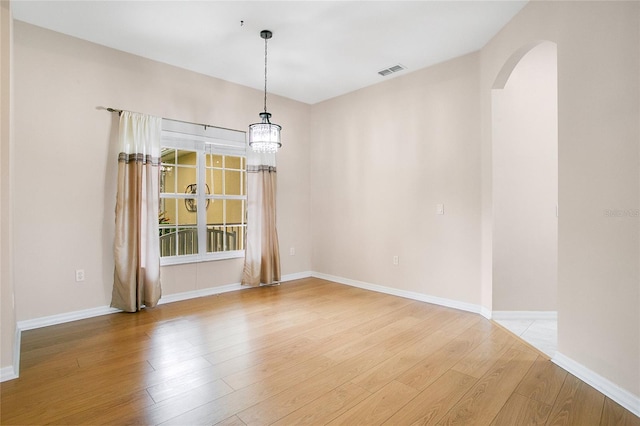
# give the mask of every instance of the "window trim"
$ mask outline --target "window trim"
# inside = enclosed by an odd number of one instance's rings
[[[161,147],[169,147],[173,149],[193,151],[197,152],[196,173],[197,183],[202,184],[206,178],[206,155],[211,154],[227,156],[239,156],[244,157],[246,170],[247,153],[246,132],[205,125],[194,124],[171,120],[162,119]],[[160,265],[164,266],[243,258],[246,250],[238,250],[218,252],[206,252],[206,245],[206,209],[197,209],[198,254],[168,256],[160,257]],[[243,238],[246,238],[246,210],[247,194],[243,195],[235,195],[225,196],[210,194],[211,199],[240,199],[245,201],[245,216]],[[168,194],[164,197],[161,192],[159,198],[190,198],[185,194]],[[205,191],[198,191],[198,205],[204,205],[206,198]]]

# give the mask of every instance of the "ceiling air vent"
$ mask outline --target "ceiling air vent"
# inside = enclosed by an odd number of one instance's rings
[[[406,67],[400,64],[398,64],[379,71],[377,72],[382,76],[386,76],[393,73],[406,69]]]

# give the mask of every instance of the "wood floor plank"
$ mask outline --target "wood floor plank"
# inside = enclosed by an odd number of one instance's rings
[[[198,356],[202,356],[213,364],[230,359],[234,356],[229,357],[227,351],[233,352],[234,350],[239,354],[247,354],[259,350],[265,350],[272,346],[286,342],[307,330],[314,321],[312,317],[308,317],[303,320],[288,321],[278,324],[270,323],[271,327],[263,327],[249,334],[245,330],[237,331],[235,335],[224,332],[212,333],[214,336],[201,336],[199,344],[181,353],[180,358],[186,359]],[[159,354],[150,359],[150,363],[155,367],[175,362],[176,358],[173,353]]]
[[[462,334],[471,328],[476,327],[480,330],[486,331],[492,329],[491,325],[488,321],[484,321],[482,317],[465,312],[457,312],[457,314],[453,320],[443,324],[440,330],[452,334]]]
[[[477,381],[477,379],[453,370],[449,370],[441,376],[430,386],[422,391],[413,399],[407,404],[395,413],[384,424],[388,426],[403,425],[419,425],[436,424],[460,399]]]
[[[318,316],[313,313],[305,313],[303,309],[299,309],[286,315],[276,314],[269,318],[258,318],[254,319],[246,318],[238,324],[215,324],[216,329],[213,333],[211,329],[208,333],[204,333],[202,329],[185,337],[195,346],[204,345],[211,349],[216,348],[222,348],[228,346],[230,341],[233,342],[235,337],[241,337],[245,339],[249,339],[254,336],[281,331],[293,328],[303,323],[311,324]],[[173,335],[162,336],[169,342],[181,335]]]
[[[333,426],[342,425],[380,425],[404,406],[417,395],[418,391],[411,387],[396,381],[392,381],[381,389],[347,411],[332,421],[327,424]]]
[[[501,357],[513,345],[513,339],[508,333],[496,328],[485,340],[474,349],[458,361],[452,368],[457,371],[477,378],[482,377],[491,367],[495,359]]]
[[[511,349],[496,362],[492,367],[463,397],[438,424],[443,425],[448,425],[469,423],[482,424],[490,424],[509,398],[518,384],[525,375],[538,355],[527,352]]]
[[[300,383],[294,388],[260,402],[237,415],[248,425],[270,423],[298,409],[304,405],[316,399],[322,394],[330,391],[386,360],[402,349],[413,344],[417,335],[413,335],[423,324],[424,320],[402,318],[397,321],[364,337],[353,345],[345,345],[349,350],[330,351],[323,354],[329,358],[340,363],[328,370],[319,378]]]
[[[283,417],[271,426],[306,425],[314,425],[325,424],[339,416],[352,407],[372,394],[361,387],[349,382],[343,384],[293,412]]]
[[[3,403],[5,407],[15,400],[20,406],[14,413],[24,412],[29,416],[41,410],[51,413],[64,411],[64,403],[68,401],[67,409],[79,405],[87,404],[88,399],[98,398],[97,389],[103,390],[103,397],[108,398],[112,393],[117,396],[118,392],[113,382],[114,378],[109,378],[96,372],[89,374],[76,375],[54,381],[48,381],[45,386],[21,389],[21,391],[3,398]],[[147,364],[147,368],[137,365],[122,370],[117,376],[123,386],[133,385],[132,391],[142,388],[141,381],[144,377],[145,372],[149,372]]]
[[[80,368],[76,359],[72,357],[65,357],[61,359],[47,357],[36,362],[20,364],[21,370],[21,377],[24,379],[33,379],[37,378],[46,381],[59,379],[68,377],[79,372]]]
[[[476,425],[541,422],[547,406],[552,406],[546,424],[639,426],[637,417],[547,360],[527,344],[479,315],[317,279],[309,278],[273,287],[255,288],[166,304],[134,314],[120,313],[23,332],[22,337],[20,378],[0,384],[0,425],[84,424],[207,425],[245,426],[249,424],[322,424],[331,423],[405,425],[461,422]]]
[[[185,339],[176,338],[170,345],[163,345],[159,347],[151,342],[149,337],[145,335],[146,338],[131,345],[126,345],[119,342],[102,342],[95,351],[91,349],[80,351],[76,357],[78,365],[82,368],[94,366],[104,365],[115,362],[120,362],[126,359],[132,362],[139,360],[148,360],[153,357],[153,353],[162,353],[166,356],[174,356],[182,354],[192,349],[194,346]]]
[[[394,310],[383,315],[379,315],[364,323],[350,329],[351,332],[366,336],[376,333],[385,328],[391,326],[400,320],[404,324],[415,324],[421,321],[420,319],[413,317],[406,316],[401,309],[394,309]],[[408,303],[404,303],[403,306],[409,305]]]
[[[233,392],[233,388],[221,379],[217,378],[217,374],[211,374],[211,369],[199,370],[185,374],[175,378],[167,380],[153,386],[147,387],[146,391],[156,403],[184,394],[196,388],[206,385],[218,388],[220,395],[227,394]]]
[[[552,410],[548,424],[553,426],[568,425],[583,426],[600,425],[601,417],[605,399],[603,395],[571,374],[567,374],[566,378]]]
[[[112,351],[120,349],[124,351],[131,351],[137,349],[147,348],[149,344],[149,338],[144,332],[130,333],[124,331],[121,339],[113,340],[112,336],[121,334],[111,328],[108,332],[97,333],[86,337],[85,340],[74,340],[70,341],[64,340],[54,343],[47,347],[43,347],[26,352],[21,357],[21,362],[26,367],[31,366],[32,362],[41,362],[46,359],[59,359],[66,356],[70,356],[70,348],[75,352],[105,352],[105,347]],[[57,330],[51,330],[54,336]]]
[[[152,413],[152,417],[148,419],[148,423],[156,424],[163,423],[167,425],[207,425],[214,424],[243,411],[269,398],[291,389],[299,389],[300,383],[305,383],[306,379],[318,376],[335,366],[336,362],[325,357],[319,356],[305,363],[293,367],[285,373],[266,381],[261,381],[201,405],[185,410],[181,409],[180,403],[176,406],[170,406],[157,413]]]
[[[276,421],[318,398],[323,394],[328,392],[349,381],[393,355],[394,354],[379,347],[374,350],[365,351],[355,354],[350,358],[328,369],[318,376],[298,382],[295,387],[290,388],[283,392],[262,401],[237,414],[247,425],[269,423]]]
[[[453,340],[454,336],[441,331],[437,331],[417,341],[408,348],[398,353],[370,370],[355,378],[353,382],[366,389],[370,392],[375,392],[404,373],[422,360],[440,349],[446,344]]]
[[[517,425],[528,426],[545,425],[551,411],[551,406],[545,404],[535,400],[527,398],[519,394],[513,393],[494,420],[490,426],[510,426]]]
[[[525,376],[516,389],[515,392],[528,398],[536,400],[550,406],[554,404],[567,375],[567,372],[549,360],[540,358],[534,362],[532,367]]]
[[[143,390],[131,393],[123,392],[119,397],[104,400],[95,404],[91,404],[91,408],[82,410],[62,416],[48,423],[54,425],[78,425],[82,424],[99,425],[110,425],[117,424],[117,420],[120,412],[137,411],[143,411],[154,404],[153,399]]]
[[[600,424],[602,426],[640,426],[640,418],[634,415],[614,401],[609,398],[605,398],[604,406]]]
[[[435,352],[427,357],[398,377],[399,381],[420,390],[425,389],[476,347],[491,333],[486,330],[481,328],[476,328],[472,326]],[[464,322],[468,327],[470,322]]]
[[[237,416],[233,416],[220,422],[215,425],[216,426],[246,426]]]
[[[234,389],[239,389],[254,383],[265,380],[274,375],[288,371],[294,366],[305,362],[317,356],[320,352],[343,346],[354,340],[359,335],[355,334],[344,333],[333,339],[329,338],[319,341],[312,341],[307,339],[306,344],[301,344],[297,347],[293,346],[285,348],[275,353],[263,357],[259,355],[250,354],[252,357],[253,365],[235,373],[225,375],[224,380]]]
[[[47,381],[38,386],[33,385],[38,379],[30,381],[31,386],[22,386],[19,391],[8,394],[2,393],[0,400],[2,407],[2,418],[1,423],[9,422],[17,424],[38,424],[40,418],[46,418],[49,422],[75,412],[82,411],[87,407],[120,396],[122,387],[128,388],[131,393],[144,387],[145,375],[154,372],[146,362],[138,365],[129,365],[123,368],[107,369],[107,371],[90,371],[85,374],[76,374],[66,378]]]
[[[399,318],[390,324],[384,325],[386,322],[379,325],[378,328],[371,328],[364,336],[338,348],[328,351],[324,355],[337,361],[343,361],[352,357],[376,345],[380,342],[386,339],[393,339],[400,333],[408,329],[421,323],[421,320],[410,317],[405,318]],[[351,330],[355,332],[364,332],[364,330],[357,331]]]
[[[103,339],[105,335],[109,335],[115,328],[110,319],[105,316],[100,316],[86,319],[81,321],[76,321],[25,331],[22,337],[26,339],[21,346],[21,348],[27,358],[32,353],[38,353],[39,350],[44,351],[39,353],[43,355],[48,351],[54,351],[73,346],[85,348],[95,344],[95,341]],[[145,328],[142,332],[139,328],[127,328],[119,331],[121,331],[122,340],[126,340],[131,337],[136,336],[143,340]],[[146,318],[143,322],[147,324],[153,324],[153,318],[149,314],[145,312],[137,319]]]

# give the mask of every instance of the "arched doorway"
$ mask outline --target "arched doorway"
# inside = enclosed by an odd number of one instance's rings
[[[555,43],[545,41],[526,46],[514,53],[496,79],[492,92],[492,166],[493,226],[492,303],[495,319],[526,340],[538,339],[534,344],[552,356],[557,344],[557,326],[554,322],[557,317],[557,240],[558,158],[557,47]]]

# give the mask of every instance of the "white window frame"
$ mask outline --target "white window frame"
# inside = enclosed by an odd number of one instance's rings
[[[172,120],[162,119],[161,147],[182,150],[195,151],[197,156],[196,169],[197,184],[199,188],[205,188],[206,154],[212,154],[230,156],[244,156],[246,166],[246,132],[205,125],[201,125]],[[245,257],[245,250],[224,251],[207,253],[206,248],[206,238],[207,228],[206,209],[198,207],[196,221],[198,240],[198,254],[159,257],[161,266],[238,258]],[[246,204],[247,198],[245,190],[245,195],[216,195],[210,194],[209,198],[233,200],[240,199],[245,201],[245,230],[243,238],[246,234]],[[176,193],[161,193],[160,198],[174,199],[179,198],[193,198],[193,195]],[[204,206],[206,202],[206,196],[205,191],[198,191],[197,200],[197,206]]]

